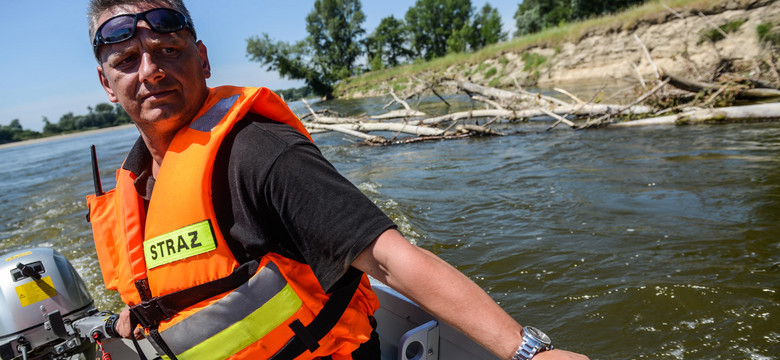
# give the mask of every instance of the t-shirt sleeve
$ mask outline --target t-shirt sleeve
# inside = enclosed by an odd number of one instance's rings
[[[291,238],[325,289],[329,289],[347,270],[356,257],[375,239],[387,229],[395,226],[391,220],[368,198],[330,164],[311,142],[297,142],[292,144],[279,156],[269,172],[266,184],[266,196],[279,214],[282,221]]]
[[[240,156],[250,175],[242,178],[256,179],[251,187],[258,186],[253,202],[259,209],[257,222],[265,227],[273,227],[274,231],[261,233],[275,234],[274,239],[259,239],[263,241],[276,243],[263,245],[267,250],[279,246],[293,254],[299,254],[311,268],[324,289],[329,290],[347,271],[350,265],[365,248],[384,231],[396,226],[378,207],[347,179],[342,176],[311,141],[287,125],[255,123],[236,140],[243,143],[233,150],[250,147],[271,157],[263,161],[252,161],[252,156]],[[246,134],[259,131],[264,134],[259,138]],[[258,147],[256,141],[263,141],[267,143]],[[254,139],[254,145],[246,139]]]

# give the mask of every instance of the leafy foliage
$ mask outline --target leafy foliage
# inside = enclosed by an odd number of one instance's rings
[[[309,34],[307,40],[313,51],[313,57],[316,63],[321,63],[325,71],[332,74],[335,79],[342,79],[353,75],[356,59],[361,55],[362,51],[360,43],[365,31],[361,26],[365,19],[359,0],[315,0],[314,9],[308,15],[306,19],[306,28]]]
[[[472,10],[470,0],[417,0],[414,6],[410,7],[404,16],[411,36],[412,48],[416,56],[428,60],[446,55],[448,47],[448,41],[451,36],[459,34],[463,28],[468,26]],[[457,39],[450,42],[450,46],[462,40]]]
[[[519,36],[538,32],[546,28],[558,26],[564,23],[587,18],[592,16],[619,11],[629,6],[645,2],[647,0],[524,0],[519,6],[514,16],[517,29],[514,36]]]
[[[303,86],[305,87],[274,90],[274,92],[282,97],[287,101],[294,101],[303,98],[307,98],[313,95],[311,88],[307,86]]]
[[[247,53],[250,59],[268,66],[268,70],[278,71],[282,76],[292,79],[303,79],[318,95],[327,95],[331,93],[335,82],[358,73],[357,58],[362,54],[361,41],[365,32],[361,26],[365,19],[359,0],[316,0],[312,11],[307,15],[306,26],[309,36],[305,39],[291,45],[283,42],[275,42],[265,33],[259,37],[255,36],[247,40]]]
[[[21,125],[19,119],[14,119],[6,126],[0,125],[0,144],[1,144],[19,141],[40,137],[40,133],[35,132],[30,130],[24,130]]]
[[[382,19],[377,27],[374,31],[366,40],[366,47],[368,58],[371,59],[371,69],[374,70],[384,68],[385,65],[392,67],[399,65],[403,59],[407,59],[412,56],[412,52],[405,46],[407,35],[406,27],[403,21],[398,19],[391,15]]]
[[[507,33],[502,32],[502,24],[500,15],[498,9],[494,8],[488,3],[486,3],[475,17],[472,26],[474,30],[474,35],[471,40],[471,48],[475,50],[480,49],[488,45],[496,43],[506,40],[507,36]]]

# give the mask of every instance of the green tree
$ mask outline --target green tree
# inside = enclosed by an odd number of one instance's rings
[[[498,9],[494,8],[487,2],[475,16],[472,26],[474,30],[470,45],[473,50],[477,50],[491,44],[497,43],[500,41],[506,40],[507,34],[501,31],[503,26]]]
[[[635,4],[641,4],[647,0],[524,0],[519,6],[514,16],[517,29],[514,36],[519,36],[540,31],[545,28],[558,26],[563,23],[571,21],[618,11]]]
[[[19,119],[13,119],[9,125],[3,126],[5,125],[0,125],[0,144],[2,144],[17,141],[18,134],[22,131],[22,128]]]
[[[43,116],[42,120],[44,124],[42,131],[43,131],[43,135],[48,136],[58,134],[62,132],[62,129],[57,124],[53,123],[50,122],[47,117]]]
[[[362,54],[361,43],[365,30],[361,27],[366,18],[361,9],[361,4],[359,0],[315,0],[314,9],[308,15],[306,19],[306,27],[309,34],[309,42],[313,49],[314,57],[320,61],[324,61],[330,72],[335,74],[336,79],[344,79],[354,74],[356,60]]]
[[[310,87],[306,86],[298,88],[278,89],[273,91],[285,99],[290,100],[295,100],[308,97],[312,95],[312,91]]]
[[[267,66],[268,71],[276,71],[282,76],[291,79],[302,79],[316,94],[323,95],[332,92],[333,77],[329,73],[325,73],[325,68],[321,62],[315,62],[311,57],[311,49],[307,46],[306,41],[299,41],[292,45],[284,42],[276,42],[270,39],[269,35],[265,33],[260,37],[255,36],[247,40],[247,53],[250,60],[259,62]]]
[[[77,122],[78,118],[71,112],[70,112],[61,116],[58,122],[58,126],[61,132],[65,132],[72,131],[77,129]]]
[[[372,70],[383,68],[386,65],[392,67],[399,65],[405,59],[409,58],[414,54],[405,46],[407,39],[407,32],[404,22],[391,15],[382,19],[377,27],[366,40],[366,46],[367,54]]]
[[[524,0],[519,6],[514,16],[517,29],[514,36],[519,36],[540,31],[545,28],[552,27],[571,20],[571,0]]]
[[[13,119],[8,126],[9,131],[18,132],[24,131],[22,126],[19,119]]]
[[[470,0],[417,0],[414,6],[410,7],[405,15],[407,27],[411,35],[412,47],[417,57],[421,57],[427,60],[447,54],[448,40],[453,34],[457,35],[461,29],[468,25],[471,15],[472,9]],[[454,43],[461,40],[457,39]]]
[[[291,45],[283,42],[275,42],[265,33],[259,37],[255,36],[247,40],[247,53],[250,59],[268,66],[268,70],[277,71],[283,76],[292,79],[302,79],[319,95],[329,95],[335,82],[358,73],[357,59],[363,52],[361,45],[365,31],[362,27],[365,17],[361,9],[360,0],[316,0],[313,9],[306,17],[306,28],[309,35],[306,39]]]
[[[4,143],[13,142],[37,138],[42,134],[32,130],[24,130],[19,120],[20,119],[13,119],[8,126],[4,126],[0,125],[0,144]]]
[[[458,29],[453,29],[451,34],[447,41],[447,53],[453,53],[464,52],[468,50],[469,44],[473,43],[478,36],[474,28],[467,23],[462,28]]]
[[[4,126],[0,126],[0,144],[3,144],[13,142],[13,133]]]

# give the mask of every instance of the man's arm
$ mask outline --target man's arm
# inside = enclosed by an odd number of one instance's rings
[[[410,243],[394,228],[383,233],[358,256],[352,265],[406,296],[426,310],[473,339],[502,359],[511,359],[522,340],[522,326],[515,321],[478,286],[464,275],[433,254]],[[585,356],[558,350],[539,353],[534,359],[587,359]]]

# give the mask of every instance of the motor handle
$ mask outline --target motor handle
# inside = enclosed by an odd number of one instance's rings
[[[101,315],[94,315],[79,319],[73,322],[72,326],[78,333],[80,337],[89,338],[93,343],[96,340],[107,338],[118,338],[120,337],[116,331],[115,326],[119,316],[115,314],[103,314]]]

